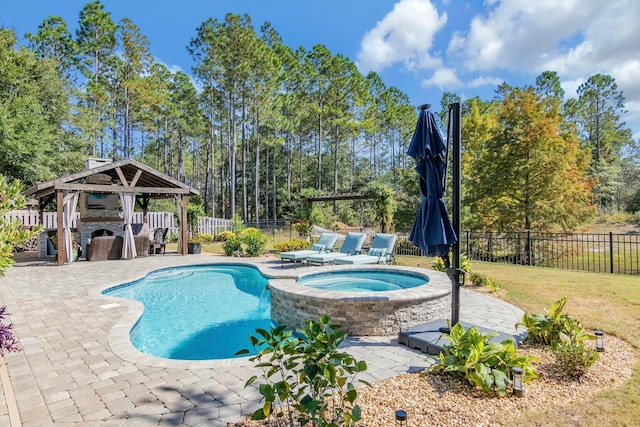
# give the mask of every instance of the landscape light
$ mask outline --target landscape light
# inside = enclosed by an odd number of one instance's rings
[[[523,397],[524,390],[523,389],[523,369],[518,367],[512,368],[513,382],[513,394],[518,397]]]
[[[604,344],[604,332],[599,330],[598,330],[594,332],[596,337],[596,350],[599,352],[604,352],[605,349]]]
[[[406,427],[408,426],[407,421],[407,412],[404,410],[396,410],[395,413],[395,426],[398,427]]]

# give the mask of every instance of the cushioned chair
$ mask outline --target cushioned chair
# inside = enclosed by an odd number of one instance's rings
[[[365,264],[396,263],[393,254],[397,237],[395,234],[387,234],[379,233],[374,236],[370,250],[365,254],[336,258],[334,262],[336,264]]]
[[[365,233],[352,232],[348,232],[346,237],[339,252],[319,253],[307,256],[306,260],[307,264],[323,265],[326,263],[331,263],[335,262],[335,259],[348,256],[360,254],[366,237]]]
[[[168,228],[157,228],[154,233],[154,237],[153,240],[149,241],[149,252],[153,255],[160,253],[165,254],[166,244],[166,236],[168,232]]]
[[[287,260],[294,263],[294,269],[299,261],[301,263],[306,260],[307,256],[327,252],[331,252],[339,236],[337,233],[322,233],[317,241],[310,250],[304,250],[285,252],[280,253],[282,267],[284,267],[285,260]]]

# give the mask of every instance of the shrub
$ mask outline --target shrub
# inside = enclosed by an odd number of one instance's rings
[[[444,260],[442,257],[436,256],[431,264],[431,268],[435,270],[444,272],[446,269]],[[460,259],[460,268],[468,274],[471,272],[471,263],[469,259],[463,254],[461,254]]]
[[[531,363],[536,358],[518,354],[513,340],[506,340],[499,343],[491,343],[490,340],[497,336],[497,333],[481,333],[474,327],[465,330],[459,323],[452,327],[449,334],[443,334],[449,338],[450,343],[444,346],[439,356],[439,363],[431,366],[430,372],[439,373],[448,373],[465,378],[470,384],[480,387],[483,392],[490,394],[496,393],[502,397],[512,382],[510,378],[512,368],[519,367],[523,369],[523,381],[527,382],[538,377],[535,368]]]
[[[355,402],[357,398],[357,391],[354,386],[356,375],[367,369],[365,361],[358,361],[346,353],[338,351],[338,347],[347,336],[340,325],[332,324],[330,316],[324,315],[317,321],[308,321],[302,329],[300,337],[293,337],[293,331],[283,326],[266,330],[256,329],[257,336],[250,335],[249,339],[254,350],[260,349],[256,356],[250,358],[263,372],[261,378],[263,382],[258,389],[264,400],[264,405],[252,414],[252,420],[263,420],[271,417],[273,425],[284,426],[295,425],[295,418],[300,425],[310,424],[323,427],[352,426],[361,419],[361,410]],[[245,383],[246,388],[257,380],[258,376],[253,376]],[[248,354],[249,350],[244,349],[236,354]]]
[[[577,340],[583,340],[587,338],[578,338],[579,332],[581,329],[577,320],[562,312],[567,302],[567,298],[562,298],[551,305],[547,311],[546,315],[524,313],[521,323],[516,324],[516,328],[521,325],[528,328],[528,339],[534,342],[549,345],[560,340],[560,334],[561,332],[569,336],[575,335]]]
[[[552,352],[560,369],[572,378],[578,378],[584,375],[591,366],[597,361],[599,354],[596,350],[586,347],[583,341],[571,341],[565,334],[561,333],[561,341],[552,347]]]
[[[232,237],[234,238],[230,238],[223,243],[222,247],[224,252],[226,256],[231,256],[240,251],[242,251],[242,243],[239,237]]]
[[[213,235],[206,233],[200,233],[196,236],[204,243],[210,243],[214,241],[215,240]]]
[[[259,230],[255,228],[247,228],[240,233],[240,241],[246,245],[246,251],[249,256],[253,257],[262,255],[265,251],[267,242],[267,237],[264,233]]]
[[[279,252],[286,252],[293,251],[297,250],[310,249],[311,245],[311,242],[305,239],[290,239],[285,241],[274,243],[274,249]]]
[[[16,339],[12,332],[13,327],[13,323],[6,324],[2,321],[8,313],[6,313],[6,306],[2,306],[0,309],[0,357],[8,353],[13,352],[19,352],[20,350]]]
[[[217,242],[218,241],[222,241],[223,242],[228,240],[229,239],[236,237],[236,234],[232,231],[223,231],[219,233],[218,233],[216,237]]]

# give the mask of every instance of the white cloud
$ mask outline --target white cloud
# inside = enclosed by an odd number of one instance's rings
[[[467,87],[473,88],[477,87],[488,86],[497,86],[503,83],[506,80],[496,77],[490,77],[482,76],[474,79],[468,83],[467,82]]]
[[[546,70],[557,71],[568,97],[575,97],[577,87],[590,76],[598,73],[612,75],[626,99],[627,114],[623,117],[629,127],[635,130],[636,138],[640,131],[640,51],[637,46],[640,35],[640,26],[636,24],[640,11],[640,0],[618,0],[613,2],[605,0],[524,1],[520,0],[493,0],[484,4],[482,11],[472,19],[467,30],[453,34],[448,44],[446,63],[458,62],[467,74],[500,70],[537,75]],[[464,75],[459,68],[458,75]],[[472,87],[473,81],[467,85]]]
[[[370,30],[364,36],[361,42],[361,48],[357,56],[358,67],[362,72],[380,71],[399,62],[409,69],[418,69],[435,67],[441,65],[441,59],[432,56],[429,51],[432,47],[435,34],[443,28],[447,20],[446,13],[439,14],[437,10],[429,0],[400,0],[389,13]]]
[[[422,81],[421,86],[426,87],[435,86],[443,90],[449,90],[463,86],[462,81],[458,78],[454,69],[448,68],[440,68],[433,73],[432,77],[429,78]]]

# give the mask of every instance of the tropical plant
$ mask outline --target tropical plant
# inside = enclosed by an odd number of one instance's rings
[[[495,333],[483,333],[473,326],[466,330],[458,323],[451,328],[449,334],[442,334],[449,339],[449,344],[445,344],[442,351],[438,357],[440,363],[430,366],[429,371],[433,373],[447,373],[465,378],[470,384],[480,387],[482,391],[489,394],[496,393],[503,397],[512,381],[510,377],[512,368],[518,367],[523,369],[523,381],[527,382],[538,377],[532,361],[537,360],[531,356],[519,355],[513,340],[508,339],[499,343],[489,342],[499,334]]]
[[[516,324],[516,328],[519,326],[525,326],[528,330],[528,337],[531,341],[547,345],[560,340],[560,333],[564,333],[570,336],[576,333],[577,328],[579,328],[579,322],[570,316],[562,313],[568,299],[565,297],[552,304],[547,311],[547,315],[525,313],[522,318],[522,321]]]
[[[249,339],[253,348],[258,354],[250,358],[263,372],[259,390],[264,399],[263,406],[253,413],[252,420],[264,420],[271,416],[275,424],[281,426],[294,425],[294,418],[302,425],[309,424],[322,427],[353,426],[361,419],[361,408],[356,404],[357,392],[354,386],[357,374],[368,369],[365,362],[356,360],[347,353],[338,351],[338,347],[347,336],[341,325],[332,324],[330,316],[324,315],[317,321],[310,320],[304,326],[299,337],[293,337],[293,331],[282,326],[268,330],[256,329],[257,336],[250,335]],[[247,388],[259,378],[253,375],[246,383]],[[250,354],[246,348],[236,354]]]

